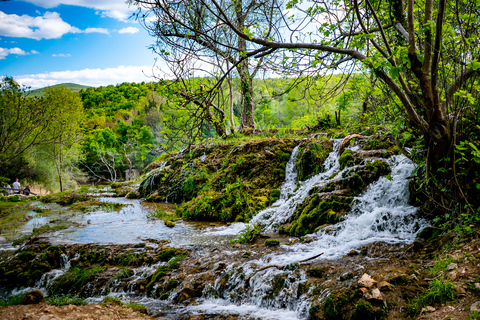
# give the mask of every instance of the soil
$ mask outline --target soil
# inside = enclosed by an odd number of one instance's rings
[[[41,304],[28,305],[12,306],[0,308],[0,319],[5,320],[57,320],[61,319],[70,320],[149,320],[156,319],[149,316],[132,310],[128,308],[114,305],[102,305],[94,304],[83,306],[68,305],[59,307],[40,303]]]

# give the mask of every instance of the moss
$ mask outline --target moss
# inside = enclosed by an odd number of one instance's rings
[[[296,160],[295,166],[297,170],[298,174],[298,178],[301,182],[323,171],[323,164],[329,153],[333,150],[333,146],[332,142],[328,139],[322,138],[324,139],[311,140],[303,144],[300,148],[300,150]]]
[[[278,246],[280,245],[280,241],[277,239],[266,239],[264,243],[265,246],[270,247]]]
[[[279,199],[281,194],[281,193],[279,189],[272,189],[269,195],[269,199],[271,203],[273,203]]]
[[[340,169],[344,169],[345,167],[349,167],[354,165],[355,164],[355,160],[354,153],[351,149],[346,149],[341,155],[339,158]]]
[[[354,199],[350,197],[344,197],[332,196],[328,199],[322,200],[318,194],[315,193],[308,197],[299,205],[295,211],[293,221],[279,230],[279,232],[286,233],[293,236],[301,236],[313,232],[318,227],[327,224],[335,223],[340,221]]]
[[[150,201],[166,201],[181,204],[178,208],[177,214],[185,219],[209,221],[247,221],[257,212],[263,209],[278,198],[278,191],[272,191],[281,187],[285,174],[285,165],[289,158],[294,146],[299,143],[292,139],[254,139],[240,144],[236,141],[228,142],[224,144],[210,145],[201,144],[193,147],[192,151],[182,156],[178,154],[173,154],[168,161],[168,165],[160,172],[154,172],[143,181],[139,189],[142,196],[146,197]],[[158,164],[151,167],[158,168]],[[201,156],[206,156],[200,161]]]
[[[325,299],[324,306],[324,316],[325,320],[340,320],[344,319],[345,309],[349,303],[349,299],[346,293],[343,293],[335,295],[331,294]]]
[[[165,262],[168,261],[177,254],[178,249],[170,247],[164,247],[166,248],[162,248],[158,255],[158,259]]]
[[[307,270],[307,275],[311,277],[322,278],[324,277],[328,269],[329,268],[323,267],[312,267],[308,269]]]
[[[175,223],[172,221],[168,220],[164,222],[165,226],[170,227],[168,228],[172,228],[175,227]]]
[[[17,255],[17,259],[21,261],[26,262],[33,260],[36,256],[36,254],[30,251],[22,251]]]
[[[152,290],[154,284],[161,278],[167,275],[167,274],[170,270],[171,269],[167,266],[169,265],[163,265],[159,267],[158,267],[156,271],[155,271],[146,287],[147,292]]]
[[[359,302],[355,304],[355,308],[354,313],[352,317],[352,319],[358,320],[371,319],[379,320],[385,317],[386,313],[384,309],[380,307],[375,307],[369,302],[365,300],[360,300]]]

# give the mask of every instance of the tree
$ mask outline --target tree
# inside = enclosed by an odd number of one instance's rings
[[[451,1],[444,0],[400,1],[343,0],[305,1],[292,0],[283,5],[287,27],[283,31],[284,38],[276,41],[263,37],[262,29],[241,30],[224,9],[220,0],[197,0],[218,20],[217,24],[226,27],[248,43],[246,55],[262,52],[281,51],[286,65],[294,72],[296,66],[310,66],[310,72],[356,66],[374,74],[392,93],[393,102],[403,109],[404,118],[398,120],[395,134],[403,126],[417,135],[426,146],[426,157],[425,176],[430,188],[442,197],[440,183],[446,184],[453,178],[455,133],[458,120],[462,113],[474,106],[478,92],[478,76],[480,69],[480,49],[478,37],[480,26],[478,8],[475,2],[465,0]],[[281,4],[272,6],[272,14]],[[432,173],[437,177],[437,182],[430,178]]]
[[[75,180],[74,174],[78,174],[77,165],[82,158],[81,144],[83,140],[83,125],[84,121],[83,106],[81,99],[77,94],[64,87],[49,87],[44,89],[46,93],[41,103],[49,105],[54,119],[51,123],[48,129],[44,134],[50,138],[50,142],[36,147],[31,154],[36,158],[35,161],[43,161],[51,165],[55,170],[60,191],[64,191],[66,176],[69,181]]]
[[[42,99],[28,97],[28,88],[20,86],[10,77],[4,77],[0,84],[0,165],[4,165],[23,154],[28,150],[36,146],[50,143],[55,139],[58,133],[52,135],[47,133],[55,117],[51,106],[42,102]]]
[[[174,2],[164,0],[160,1],[152,0],[132,0],[128,2],[138,6],[137,18],[142,21],[146,28],[157,40],[153,48],[168,64],[180,84],[184,84],[183,89],[177,89],[176,93],[203,110],[206,119],[213,125],[220,136],[225,135],[225,111],[219,106],[214,104],[214,100],[219,96],[222,85],[226,79],[230,87],[231,83],[227,75],[235,70],[240,80],[240,89],[243,107],[240,128],[254,128],[253,78],[263,65],[263,51],[253,52],[248,52],[248,41],[227,28],[220,22],[220,12],[227,15],[238,30],[246,30],[258,28],[265,26],[262,37],[266,39],[274,36],[279,11],[273,12],[266,9],[271,5],[271,1],[255,1],[249,0],[223,1],[219,3],[221,10],[215,10],[215,7],[206,8],[207,3],[201,1],[185,0]],[[200,87],[191,81],[198,73],[211,76],[211,84]],[[231,101],[231,89],[230,98],[221,103],[230,105],[226,101]]]

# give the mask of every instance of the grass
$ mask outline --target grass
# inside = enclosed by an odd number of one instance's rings
[[[106,296],[108,297],[105,297],[102,303],[102,305],[116,305],[128,308],[133,310],[134,311],[146,314],[147,310],[145,306],[141,304],[139,304],[132,302],[123,303],[118,297]]]
[[[85,299],[77,297],[73,297],[66,295],[63,295],[59,296],[47,297],[45,300],[47,304],[57,306],[71,305],[75,305],[79,306],[88,304]]]
[[[247,226],[244,231],[240,232],[235,239],[231,240],[229,244],[244,243],[249,243],[253,242],[257,240],[261,233],[261,229],[259,225],[253,225],[255,226],[248,225]]]
[[[20,305],[22,300],[25,295],[26,294],[19,294],[21,295],[16,295],[5,298],[0,298],[0,307],[4,307],[11,306]]]
[[[160,208],[156,208],[158,209],[153,213],[149,214],[147,217],[150,219],[156,219],[166,221],[171,221],[173,222],[178,220],[181,219],[181,218],[176,215],[174,214],[176,213],[168,212]]]

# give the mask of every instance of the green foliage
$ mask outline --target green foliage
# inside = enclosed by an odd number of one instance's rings
[[[104,267],[97,265],[90,266],[75,266],[71,268],[61,276],[55,279],[50,290],[54,294],[67,294],[70,292],[77,292],[81,293],[83,290],[85,285],[92,281],[96,274],[104,271]]]
[[[5,307],[12,306],[21,305],[22,300],[25,295],[26,294],[19,294],[21,295],[16,295],[5,297],[0,298],[0,307]]]
[[[230,244],[243,243],[251,243],[256,241],[260,235],[262,230],[261,229],[259,225],[247,225],[244,231],[240,232],[236,237],[236,238],[230,241]]]
[[[407,314],[414,316],[418,315],[423,307],[430,305],[443,304],[447,302],[456,300],[456,292],[454,284],[448,280],[443,281],[435,277],[431,282],[428,289],[423,292],[419,295],[407,305]]]

